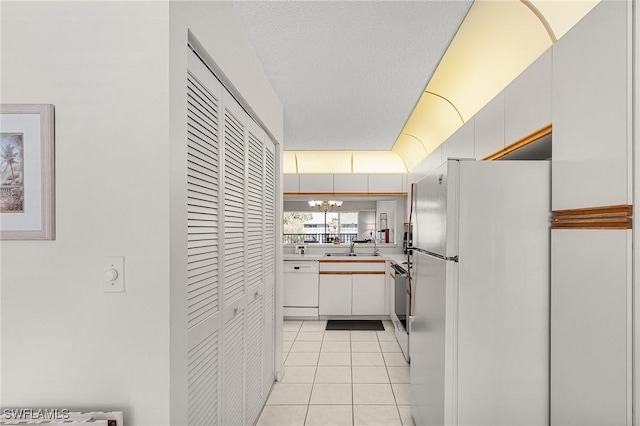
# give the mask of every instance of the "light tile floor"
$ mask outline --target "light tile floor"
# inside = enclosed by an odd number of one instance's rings
[[[285,375],[283,381],[275,384],[258,421],[257,426],[349,425],[354,426],[374,425],[393,426],[408,425],[415,426],[411,413],[410,402],[409,367],[393,334],[391,321],[384,321],[386,331],[325,331],[326,321],[285,321],[283,329]]]

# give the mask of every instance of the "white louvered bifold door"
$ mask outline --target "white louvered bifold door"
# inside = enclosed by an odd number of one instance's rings
[[[269,140],[265,139],[264,204],[264,291],[263,295],[264,315],[264,348],[265,376],[264,382],[268,389],[275,378],[274,360],[275,312],[274,292],[275,280],[275,252],[276,236],[275,232],[276,180],[276,166],[275,145]]]
[[[217,421],[218,417],[219,347],[219,334],[217,330],[189,348],[188,355],[188,425],[210,425]]]
[[[265,172],[264,176],[265,186],[264,195],[265,213],[265,240],[264,244],[265,254],[265,273],[268,275],[274,273],[275,263],[275,201],[276,179],[275,170],[276,172],[276,165],[274,147],[272,143],[268,143],[265,152]]]
[[[263,131],[194,53],[190,50],[187,83],[187,137],[186,192],[187,274],[184,288],[184,312],[172,317],[172,321],[183,321],[187,335],[187,351],[172,351],[172,370],[177,364],[175,353],[183,354],[184,363],[175,367],[181,373],[171,377],[186,377],[187,404],[185,416],[189,425],[210,425],[241,426],[254,424],[274,379],[274,334],[275,208],[276,160],[274,146]],[[172,341],[179,341],[177,329],[172,327]]]
[[[251,292],[253,300],[247,305],[246,316],[246,368],[245,385],[246,391],[245,396],[246,424],[253,424],[259,413],[263,396],[263,305],[262,290],[255,289]]]
[[[224,357],[224,368],[223,425],[240,426],[245,424],[245,345],[246,326],[244,322],[246,302],[246,274],[247,270],[246,257],[246,167],[245,163],[248,116],[231,96],[225,96],[224,137],[223,173],[224,179],[224,189],[223,193],[224,207],[224,299],[225,320],[223,345]]]
[[[225,315],[226,319],[224,326],[224,342],[223,349],[224,353],[223,358],[224,365],[223,374],[223,414],[222,425],[229,426],[242,426],[244,423],[244,377],[245,371],[244,352],[244,313],[242,308],[238,307],[230,311],[230,315]]]
[[[235,100],[228,95],[225,99],[224,128],[224,300],[225,306],[242,297],[245,292],[245,274],[246,270],[245,253],[246,242],[245,229],[245,207],[246,201],[245,178],[245,164],[246,124],[248,117]]]
[[[262,285],[263,277],[264,222],[264,201],[263,197],[264,187],[264,158],[263,149],[264,132],[255,125],[250,130],[248,134],[248,139],[249,145],[247,162],[248,180],[247,207],[247,228],[248,234],[247,245],[248,267],[247,276],[247,287],[252,288],[255,286]]]
[[[198,58],[189,50],[189,61],[187,77],[187,268],[186,295],[186,313],[188,344],[187,353],[187,413],[189,425],[210,425],[219,421],[219,357],[221,320],[219,297],[219,191],[219,153],[220,143],[223,87]]]
[[[264,145],[265,133],[253,122],[249,123],[247,161],[247,286],[248,291],[246,357],[247,366],[246,371],[246,421],[248,425],[258,416],[264,392],[263,383],[264,376],[263,367],[263,350],[264,326],[263,309],[264,267],[263,262],[264,240]]]

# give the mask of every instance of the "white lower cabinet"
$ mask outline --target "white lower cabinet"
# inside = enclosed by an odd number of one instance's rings
[[[385,314],[385,274],[352,274],[352,296],[351,311],[352,315],[381,315]]]
[[[551,235],[551,426],[620,425],[631,424],[631,406],[629,402],[632,394],[630,379],[632,372],[630,363],[632,342],[630,335],[632,326],[630,307],[631,287],[630,278],[631,246],[632,230],[568,230],[553,229]]]
[[[351,315],[351,298],[352,276],[347,274],[343,275],[325,275],[321,274],[319,281],[319,315]]]
[[[361,261],[344,261],[334,262],[320,261],[319,290],[319,315],[323,316],[338,315],[342,316],[349,315],[385,315],[385,260]]]

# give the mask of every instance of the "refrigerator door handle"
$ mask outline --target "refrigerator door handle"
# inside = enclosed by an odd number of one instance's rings
[[[448,257],[422,249],[414,247],[410,247],[409,249],[434,257],[441,259],[441,260],[458,262],[459,260],[458,256]]]

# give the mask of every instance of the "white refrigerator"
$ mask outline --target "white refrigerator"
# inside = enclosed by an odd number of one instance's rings
[[[414,186],[412,308],[410,335],[410,377],[412,397],[412,413],[417,425],[522,426],[548,425],[549,421],[550,201],[550,164],[546,161],[489,161],[449,160]]]

